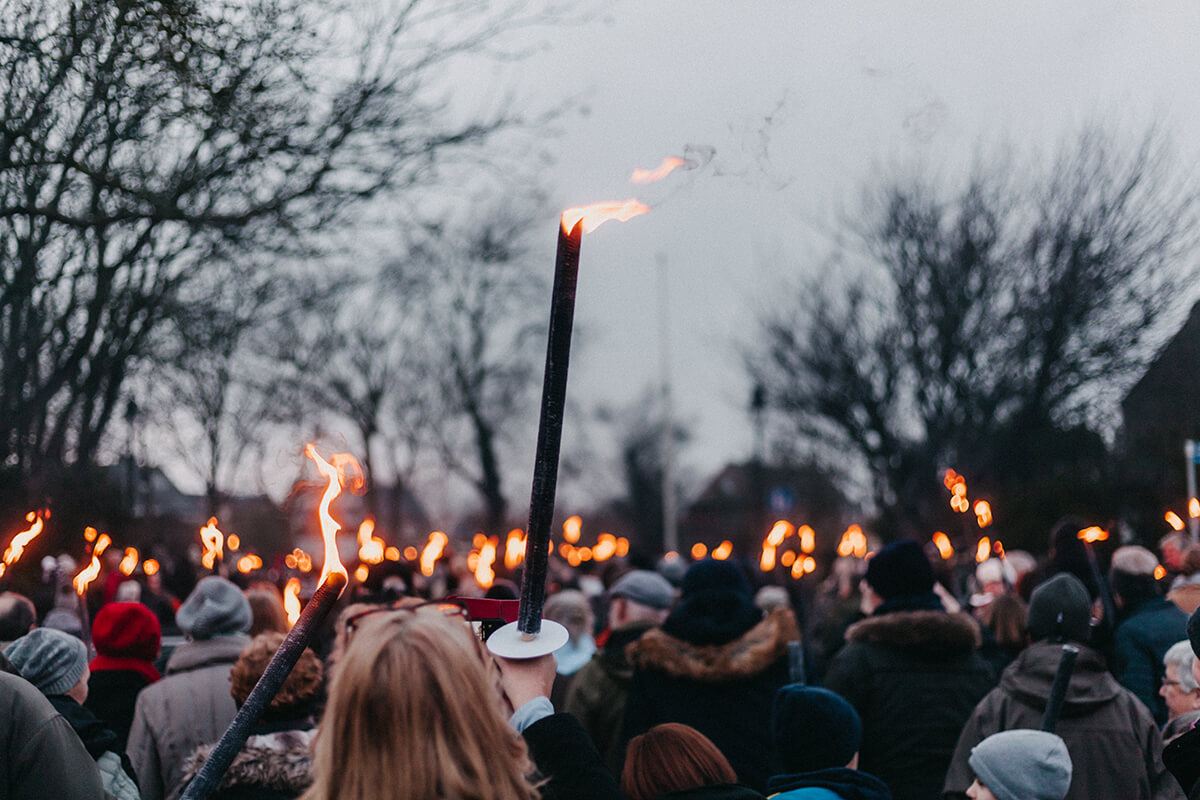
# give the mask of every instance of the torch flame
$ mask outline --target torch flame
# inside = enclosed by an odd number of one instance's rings
[[[1078,538],[1086,543],[1093,543],[1106,540],[1110,537],[1108,531],[1096,526],[1092,526],[1078,531]]]
[[[385,555],[385,542],[381,539],[372,535],[375,527],[375,520],[371,517],[366,517],[361,524],[358,531],[359,557],[360,561],[370,564],[377,564],[383,562]]]
[[[1188,513],[1191,518],[1200,518],[1200,499],[1193,497],[1189,499],[1188,508]]]
[[[216,526],[218,520],[214,517],[210,517],[205,527],[200,530],[200,537],[205,549],[202,558],[202,564],[207,569],[213,569],[217,558],[223,556],[223,534]]]
[[[495,561],[498,541],[489,538],[480,550],[477,564],[474,571],[475,580],[481,588],[488,589],[493,585],[496,576],[493,567]]]
[[[1159,581],[1165,578],[1167,574],[1166,568],[1161,565],[1157,565],[1154,571],[1154,578]]]
[[[712,550],[712,558],[716,560],[727,560],[732,555],[733,547],[732,541],[725,540]]]
[[[99,574],[101,567],[99,558],[111,543],[111,538],[106,534],[100,534],[93,547],[91,563],[77,574],[73,581],[77,593],[81,596],[85,594],[89,585]]]
[[[976,559],[977,563],[982,563],[990,557],[991,553],[991,542],[989,537],[984,536],[977,542]]]
[[[993,542],[993,551],[996,556],[1003,560],[1006,560],[1006,553],[1002,541],[998,539]]]
[[[1176,531],[1183,531],[1185,526],[1181,518],[1174,511],[1167,511],[1164,516],[1165,521]]]
[[[565,541],[574,544],[579,541],[581,534],[582,519],[578,516],[571,516],[564,521],[563,526],[563,537]]]
[[[289,627],[294,626],[300,617],[301,609],[299,594],[301,586],[298,578],[292,577],[287,582],[284,589],[284,606],[287,616]]]
[[[801,541],[800,547],[802,552],[806,554],[811,554],[815,548],[815,532],[809,525],[802,525],[797,531]]]
[[[634,198],[623,202],[613,201],[596,203],[591,205],[566,209],[562,214],[561,223],[564,231],[569,233],[582,221],[584,233],[591,233],[603,223],[610,220],[625,221],[649,211],[649,207]]]
[[[934,533],[932,539],[933,543],[938,550],[940,556],[944,561],[952,558],[954,554],[954,550],[949,538],[945,533],[939,531]]]
[[[867,553],[867,543],[866,538],[860,526],[852,523],[843,534],[837,549],[838,555],[842,557],[852,556],[860,559],[865,558]]]
[[[158,573],[160,567],[159,562],[155,559],[151,558],[146,560],[142,565],[144,573],[148,576],[152,576]]]
[[[240,573],[247,574],[257,569],[261,569],[263,563],[260,557],[254,554],[249,554],[240,558],[237,563],[237,568]]]
[[[124,552],[124,556],[118,566],[122,574],[129,576],[134,572],[138,565],[139,561],[139,553],[137,549],[133,547],[127,547]]]
[[[511,570],[515,569],[524,559],[526,546],[526,538],[524,532],[520,529],[512,529],[507,536],[505,547],[504,562],[506,569]]]
[[[780,520],[775,523],[767,537],[766,544],[776,548],[789,536],[795,531],[794,526],[790,523],[784,520]]]
[[[17,533],[11,541],[3,556],[3,565],[7,567],[15,563],[22,555],[26,546],[43,531],[44,524],[42,516],[33,512],[26,514],[26,521],[31,523],[30,527]]]
[[[634,170],[630,179],[631,183],[646,184],[656,182],[664,178],[677,168],[684,165],[685,161],[678,157],[671,156],[664,158],[659,167],[652,170],[636,169]]]
[[[618,545],[617,539],[610,533],[601,533],[596,544],[592,549],[593,560],[602,562],[607,560],[617,553]]]
[[[763,551],[760,561],[760,569],[764,572],[768,572],[775,568],[776,554],[776,547],[769,544],[764,544]]]
[[[977,517],[977,521],[980,528],[988,527],[992,523],[993,519],[991,508],[989,503],[985,500],[978,500],[974,506],[974,511]]]
[[[628,555],[630,547],[629,540],[625,537],[617,537],[615,547],[615,556],[619,558],[623,558]]]
[[[320,502],[319,516],[324,544],[324,555],[320,583],[324,583],[330,575],[337,574],[348,581],[348,573],[340,561],[335,536],[342,526],[331,516],[329,508],[333,500],[340,495],[343,487],[350,484],[361,485],[361,469],[353,457],[347,453],[333,453],[329,462],[320,456],[313,443],[307,443],[305,451],[306,456],[314,461],[320,474],[329,481]]]
[[[434,531],[429,536],[428,541],[420,556],[420,570],[423,575],[428,577],[433,575],[435,563],[441,556],[448,541],[446,534],[440,531]]]
[[[704,543],[696,542],[691,549],[691,555],[694,560],[701,560],[707,555],[708,549]]]

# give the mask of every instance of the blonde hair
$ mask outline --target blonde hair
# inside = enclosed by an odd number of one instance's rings
[[[402,794],[410,800],[535,800],[538,795],[531,778],[534,771],[524,741],[508,726],[501,702],[496,668],[465,621],[434,606],[414,611],[404,609],[373,614],[362,619],[348,643],[331,686],[329,702],[317,736],[313,768],[314,782],[300,800],[374,800]]]

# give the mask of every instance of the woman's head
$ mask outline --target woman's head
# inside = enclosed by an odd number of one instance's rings
[[[429,800],[450,797],[490,800],[537,797],[528,777],[533,771],[524,743],[507,724],[493,664],[460,614],[447,614],[444,606],[420,605],[366,614],[348,622],[346,646],[330,689],[329,701],[317,740],[314,767],[314,783],[304,800],[364,800],[394,796],[400,786],[406,798]]]
[[[629,741],[621,782],[622,790],[633,800],[649,800],[667,792],[696,788],[716,784],[737,782],[737,776],[725,757],[709,739],[692,727],[676,723],[666,723],[654,727]]]
[[[266,719],[279,720],[306,717],[312,714],[319,699],[323,677],[322,665],[311,649],[306,648],[280,688],[270,702],[264,715]],[[243,705],[285,638],[284,634],[276,631],[268,631],[253,638],[242,650],[230,673],[231,693],[239,708]]]

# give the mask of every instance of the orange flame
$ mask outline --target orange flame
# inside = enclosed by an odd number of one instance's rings
[[[217,557],[223,557],[223,534],[216,526],[218,520],[214,517],[210,517],[205,527],[200,530],[200,537],[205,549],[202,558],[202,564],[207,569],[214,569]]]
[[[429,536],[428,541],[420,556],[420,572],[427,577],[432,576],[436,562],[441,556],[448,541],[446,534],[440,531],[434,531]]]
[[[89,585],[98,577],[101,567],[99,558],[111,543],[111,538],[106,534],[100,534],[93,547],[91,563],[77,574],[73,581],[76,592],[81,596],[85,594]]]
[[[1154,571],[1154,576],[1155,580],[1161,580],[1165,578],[1167,574],[1166,568],[1161,565],[1157,565]]]
[[[776,560],[776,552],[777,548],[768,544],[764,544],[762,555],[760,559],[760,569],[764,572],[768,572],[774,569]]]
[[[733,547],[732,541],[725,540],[712,550],[712,558],[716,560],[726,560],[732,555]]]
[[[619,558],[623,558],[628,555],[630,547],[630,541],[625,537],[617,537],[615,551],[615,556]]]
[[[617,540],[611,533],[602,533],[598,538],[597,544],[593,547],[592,554],[594,560],[601,562],[606,561],[616,554],[618,545]]]
[[[952,558],[954,554],[954,550],[949,538],[945,533],[939,531],[934,533],[932,539],[933,543],[938,550],[940,557],[945,560]]]
[[[329,509],[333,500],[340,495],[343,487],[352,484],[356,486],[362,485],[361,469],[355,459],[349,453],[333,453],[329,462],[321,457],[313,443],[307,443],[305,450],[306,456],[313,460],[320,474],[327,479],[328,484],[322,496],[319,507],[319,516],[324,544],[323,566],[320,576],[320,583],[324,583],[330,575],[337,574],[348,581],[348,575],[339,558],[335,536],[342,526],[332,516]]]
[[[237,552],[240,548],[240,538],[235,534],[230,534],[226,539],[225,546],[232,552]]]
[[[569,208],[563,211],[561,221],[563,230],[569,233],[582,221],[584,233],[591,233],[603,223],[610,220],[625,221],[649,211],[649,207],[634,198],[623,202],[613,201],[596,203],[586,206]]]
[[[1078,538],[1087,543],[1093,543],[1106,540],[1110,537],[1108,531],[1096,526],[1092,526],[1079,531]]]
[[[262,559],[258,556],[253,554],[249,554],[240,558],[237,563],[237,568],[240,573],[247,574],[257,569],[261,569],[263,565]]]
[[[526,538],[524,532],[520,529],[513,529],[508,533],[505,544],[504,563],[506,569],[513,570],[524,560],[526,544]]]
[[[396,547],[392,546],[385,549],[385,559],[392,561],[399,561],[401,557],[401,551]],[[405,548],[403,552],[403,557],[409,561],[413,561],[417,559],[419,554],[416,548],[410,545]]]
[[[977,563],[981,563],[987,560],[991,554],[991,542],[989,537],[984,536],[977,542],[976,557]]]
[[[691,547],[691,555],[694,560],[701,560],[706,556],[708,549],[704,543],[698,542]]]
[[[356,568],[355,575],[355,579],[359,584],[366,582],[369,577],[369,567],[365,564],[361,564]]]
[[[860,526],[852,523],[845,531],[839,543],[837,552],[839,556],[846,557],[865,558],[867,553],[867,545],[866,538]]]
[[[773,526],[766,539],[766,544],[776,548],[789,536],[795,532],[794,526],[790,523],[784,520],[779,520]]]
[[[806,554],[811,554],[815,548],[815,532],[809,525],[803,525],[798,530],[801,542],[800,547],[801,551]]]
[[[301,605],[299,597],[299,593],[301,586],[300,582],[298,578],[292,577],[287,582],[284,589],[284,605],[287,616],[289,627],[294,626],[301,614]]]
[[[385,555],[385,542],[381,539],[372,535],[375,527],[375,520],[368,516],[360,525],[358,532],[359,554],[360,561],[370,564],[377,564],[383,562]]]
[[[994,554],[1002,560],[1006,559],[1006,553],[1002,541],[998,539],[994,541],[992,549]]]
[[[20,559],[25,549],[43,530],[44,522],[41,515],[30,511],[26,516],[26,521],[31,523],[30,527],[15,534],[9,545],[6,549],[3,556],[3,567],[10,566]],[[0,569],[1,576],[4,569]]]
[[[974,506],[974,511],[977,517],[977,521],[980,528],[988,527],[992,523],[993,519],[990,504],[985,500],[978,500]]]
[[[1174,511],[1167,511],[1164,517],[1165,521],[1176,531],[1183,531],[1185,526],[1183,521]]]
[[[574,544],[578,542],[581,535],[582,521],[579,516],[571,516],[564,521],[563,526],[563,537],[565,541]]]
[[[292,552],[285,557],[285,566],[292,569],[298,569],[302,572],[307,573],[312,570],[312,560],[310,554],[299,548],[295,548]]]
[[[1200,518],[1200,499],[1194,497],[1189,499],[1188,508],[1188,513],[1191,518]]]
[[[85,541],[91,543],[96,541],[98,534],[98,532],[96,528],[89,526],[85,527],[84,534]]]
[[[124,552],[124,556],[118,566],[121,573],[127,576],[131,576],[139,564],[139,554],[137,549],[132,547],[127,547]]]
[[[160,568],[159,562],[155,559],[151,558],[143,562],[142,567],[145,575],[150,576],[157,574]]]
[[[677,168],[684,165],[685,161],[679,157],[669,156],[664,159],[658,168],[653,170],[635,169],[630,179],[631,183],[643,184],[647,184],[656,182],[664,178]]]

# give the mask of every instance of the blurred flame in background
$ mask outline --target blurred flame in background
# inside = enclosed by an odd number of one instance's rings
[[[949,538],[945,533],[938,531],[933,534],[932,539],[933,543],[937,549],[941,558],[946,561],[954,556],[954,550]]]
[[[96,540],[92,552],[91,563],[77,574],[73,581],[76,592],[81,596],[85,594],[89,585],[99,574],[101,566],[99,558],[111,543],[111,538],[106,534],[100,534]]]
[[[448,542],[448,538],[443,531],[435,531],[430,533],[428,540],[420,556],[420,572],[427,577],[432,576],[436,562],[441,557]]]
[[[1185,526],[1183,521],[1174,511],[1167,511],[1164,516],[1165,521],[1176,531],[1183,531]]]
[[[217,527],[217,521],[216,517],[210,517],[206,525],[200,529],[200,536],[204,551],[202,557],[202,563],[205,568],[211,570],[215,568],[216,559],[223,556],[223,534]]]
[[[716,560],[726,560],[732,555],[733,547],[732,541],[724,540],[716,547],[712,551],[711,557]]]
[[[287,582],[284,589],[284,606],[288,621],[290,627],[295,625],[299,618],[301,613],[301,606],[299,595],[301,586],[298,578],[292,577]]]
[[[1087,543],[1093,543],[1106,540],[1110,537],[1108,531],[1096,526],[1092,526],[1078,531],[1078,538]]]
[[[15,534],[3,555],[3,561],[0,565],[0,577],[4,574],[8,567],[17,562],[23,554],[24,550],[42,531],[44,527],[44,523],[42,515],[35,512],[29,512],[26,516],[26,521],[30,523],[30,527]]]
[[[563,524],[563,537],[566,542],[573,544],[577,543],[581,538],[582,521],[579,516],[571,516],[566,519]]]
[[[977,541],[976,558],[977,563],[981,563],[987,560],[991,554],[991,542],[989,537],[984,536]]]
[[[150,558],[143,562],[142,566],[144,574],[148,576],[152,576],[158,573],[160,567],[159,563],[156,559]]]
[[[124,556],[117,567],[123,575],[129,576],[133,574],[137,567],[139,562],[139,554],[137,549],[132,547],[127,547],[124,552]]]
[[[385,542],[381,539],[372,535],[375,528],[375,519],[369,516],[361,523],[358,530],[357,539],[359,546],[359,560],[368,564],[377,564],[383,562],[385,555]]]
[[[240,573],[247,574],[258,569],[262,569],[263,563],[259,556],[252,554],[248,554],[240,558],[237,563],[237,568]]]
[[[513,570],[524,560],[526,547],[526,537],[524,531],[520,529],[513,529],[508,533],[505,544],[504,563],[505,567],[509,570]]]
[[[974,513],[976,514],[978,526],[984,528],[992,524],[993,519],[990,504],[985,500],[978,500],[974,506]]]
[[[691,549],[691,555],[694,560],[701,560],[706,556],[708,549],[704,543],[696,542]]]

